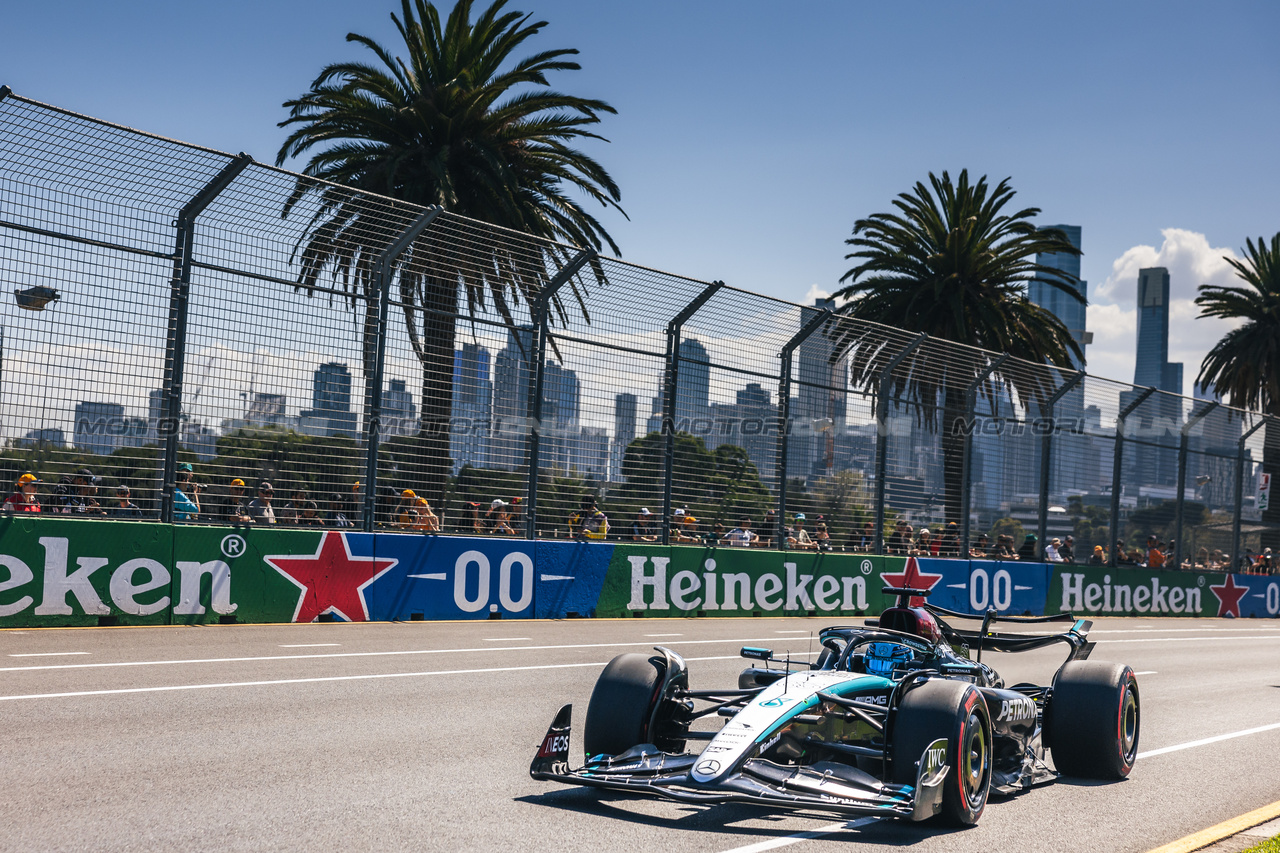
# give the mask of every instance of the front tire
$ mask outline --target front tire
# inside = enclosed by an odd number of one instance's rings
[[[1075,661],[1065,664],[1056,677],[1046,713],[1046,732],[1055,766],[1064,775],[1105,780],[1118,780],[1128,776],[1136,759],[1140,729],[1140,705],[1137,681],[1131,668],[1124,665],[1099,661]]]
[[[650,723],[664,681],[665,663],[661,658],[637,653],[618,655],[607,665],[597,681],[588,706],[584,728],[584,749],[588,758],[600,755],[619,755],[634,746],[652,742]]]
[[[947,738],[949,771],[943,783],[941,822],[957,826],[975,825],[985,808],[991,784],[993,759],[992,726],[986,704],[980,692],[970,683],[933,678],[909,690],[896,711],[892,740],[893,781],[898,784],[915,784],[918,762],[925,748],[937,738]]]

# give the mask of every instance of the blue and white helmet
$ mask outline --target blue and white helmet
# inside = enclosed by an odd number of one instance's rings
[[[889,642],[874,642],[868,644],[864,658],[865,669],[867,673],[888,678],[892,677],[895,669],[914,659],[914,651],[904,644]]]

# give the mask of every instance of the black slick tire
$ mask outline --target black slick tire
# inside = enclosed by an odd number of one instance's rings
[[[665,667],[661,658],[630,652],[613,658],[598,678],[589,703],[584,728],[584,751],[589,758],[598,755],[617,755],[637,745],[651,742],[649,724],[662,686]]]
[[[918,760],[928,745],[938,738],[947,738],[949,771],[944,781],[942,811],[938,818],[941,822],[955,826],[975,825],[985,808],[991,784],[993,759],[992,726],[986,704],[981,694],[971,683],[942,679],[931,679],[908,690],[897,709],[891,737],[892,777],[896,784],[915,784]]]
[[[1045,717],[1045,727],[1051,754],[1056,768],[1065,775],[1102,780],[1118,780],[1128,776],[1136,759],[1140,729],[1140,705],[1137,681],[1131,668],[1121,664],[1098,661],[1074,661],[1066,664],[1055,678]]]

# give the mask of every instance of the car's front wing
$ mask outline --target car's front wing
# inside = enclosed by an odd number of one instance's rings
[[[561,707],[529,769],[534,779],[638,793],[688,803],[746,803],[781,809],[817,810],[850,815],[899,817],[922,821],[941,811],[943,783],[949,768],[944,759],[948,752],[946,739],[931,743],[920,758],[915,785],[884,784],[868,773],[848,765],[826,762],[803,766],[782,765],[759,758],[746,759],[738,769],[706,785],[695,781],[691,772],[705,759],[702,755],[664,753],[652,745],[639,745],[619,755],[589,759],[581,768],[570,769],[568,757],[571,728],[571,704]]]

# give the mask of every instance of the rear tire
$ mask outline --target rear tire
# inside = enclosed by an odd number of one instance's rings
[[[980,692],[970,683],[934,678],[910,689],[904,697],[896,713],[892,738],[893,781],[898,784],[916,784],[918,760],[928,745],[938,738],[947,738],[949,771],[943,783],[942,811],[938,818],[949,825],[968,826],[976,824],[985,807],[991,783],[993,759],[992,726],[986,704]]]
[[[588,758],[598,755],[618,755],[637,745],[652,742],[649,727],[665,674],[665,663],[659,658],[637,653],[618,655],[607,665],[597,681],[589,703],[584,728],[584,749]]]
[[[1064,775],[1105,780],[1118,780],[1128,776],[1136,759],[1140,729],[1140,702],[1136,678],[1131,668],[1124,665],[1099,661],[1074,661],[1066,664],[1055,678],[1046,714],[1045,728],[1055,766]]]

